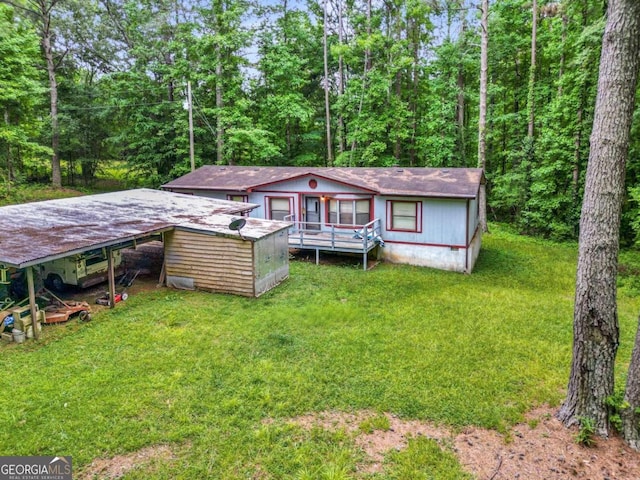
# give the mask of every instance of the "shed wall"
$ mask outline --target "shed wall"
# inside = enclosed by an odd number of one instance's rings
[[[467,243],[471,243],[474,238],[477,229],[479,225],[479,221],[478,202],[477,198],[469,199],[469,212],[468,219],[469,223],[468,228],[468,239]]]
[[[189,285],[191,279],[193,288],[200,290],[228,293],[246,296],[255,296],[252,241],[179,230],[175,230],[165,234],[165,267],[167,278],[167,284],[184,285]]]
[[[262,238],[255,242],[254,247],[255,275],[255,296],[258,296],[276,286],[289,276],[288,234],[286,230],[283,230]]]

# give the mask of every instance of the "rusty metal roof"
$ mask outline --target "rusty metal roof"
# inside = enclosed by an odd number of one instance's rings
[[[272,184],[306,176],[322,178],[364,189],[380,195],[462,198],[473,198],[477,196],[480,184],[484,181],[483,170],[476,168],[414,168],[392,167],[387,168],[299,167],[269,167],[219,166],[207,165],[164,185],[164,189],[182,189],[231,191],[244,192],[267,187]]]
[[[125,191],[0,207],[0,264],[20,268],[92,249],[117,245],[176,228],[184,228],[228,236],[238,236],[238,232],[227,229],[232,216],[257,207],[257,205],[147,189]],[[246,225],[242,230],[242,236],[249,240],[255,240],[274,232],[287,228],[289,223],[246,218]]]

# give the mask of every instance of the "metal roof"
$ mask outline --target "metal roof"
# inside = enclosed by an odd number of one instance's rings
[[[0,207],[0,264],[20,268],[96,248],[113,246],[176,228],[182,228],[228,236],[239,236],[238,232],[227,229],[232,216],[257,207],[257,205],[147,189],[125,191],[30,203]],[[246,223],[241,235],[248,240],[255,240],[272,233],[289,227],[290,223],[246,218]]]
[[[310,167],[269,167],[219,166],[207,165],[164,185],[164,189],[182,189],[232,191],[242,192],[266,188],[272,184],[306,176],[322,178],[364,189],[380,195],[461,198],[473,198],[477,196],[480,184],[484,182],[483,169],[473,168],[406,168],[400,167],[378,168]]]

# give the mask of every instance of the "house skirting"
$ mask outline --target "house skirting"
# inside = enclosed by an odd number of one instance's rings
[[[481,243],[481,233],[478,229],[468,247],[460,246],[431,245],[419,244],[397,243],[387,241],[381,251],[382,259],[392,263],[406,264],[464,273],[471,273],[479,254]]]

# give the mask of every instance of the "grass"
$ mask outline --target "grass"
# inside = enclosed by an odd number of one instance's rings
[[[30,202],[57,199],[88,194],[102,193],[111,191],[122,190],[130,181],[128,177],[129,173],[125,162],[119,161],[110,161],[101,166],[91,187],[83,186],[79,168],[77,172],[76,185],[62,188],[54,188],[50,184],[30,183],[10,184],[0,182],[0,206],[3,206]],[[65,162],[63,162],[63,173],[68,173]],[[68,178],[64,177],[63,184],[67,183]]]
[[[90,324],[48,327],[44,341],[0,348],[2,384],[0,391],[0,455],[73,455],[75,468],[87,465],[92,459],[133,452],[150,445],[167,444],[173,447],[176,458],[131,471],[126,478],[412,479],[417,478],[465,478],[452,453],[427,439],[413,439],[406,450],[387,454],[384,473],[364,475],[355,469],[363,454],[345,432],[302,428],[290,420],[297,415],[327,410],[391,412],[405,418],[426,420],[456,428],[473,425],[502,430],[523,419],[523,413],[539,404],[559,405],[567,382],[570,364],[576,247],[516,236],[494,225],[492,234],[487,236],[474,274],[465,275],[384,263],[365,273],[357,266],[320,266],[299,262],[291,263],[291,279],[258,299],[162,289],[133,297],[116,309],[97,314]],[[621,292],[619,304],[621,338],[619,378],[623,378],[631,351],[640,299],[631,292]],[[387,428],[374,418],[361,431]]]
[[[10,205],[38,201],[49,200],[77,196],[84,194],[83,192],[75,189],[62,188],[58,189],[47,185],[37,184],[23,185],[8,187],[4,184],[0,184],[0,206]]]

